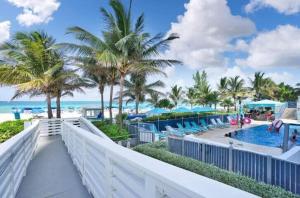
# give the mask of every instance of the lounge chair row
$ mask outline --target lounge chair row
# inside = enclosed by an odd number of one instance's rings
[[[200,122],[201,125],[199,125],[195,122],[194,121],[190,122],[186,121],[184,122],[185,128],[181,123],[177,123],[177,127],[179,128],[174,128],[170,126],[167,126],[165,127],[168,134],[173,135],[179,136],[181,137],[187,134],[195,134],[207,131],[210,129],[217,128],[221,128],[230,127],[230,124],[228,123],[223,123],[218,117],[215,121],[215,119],[210,119],[211,123],[212,124],[208,124],[204,121],[206,120],[201,119]]]

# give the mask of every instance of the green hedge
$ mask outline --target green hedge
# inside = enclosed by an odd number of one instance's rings
[[[17,120],[15,121],[8,121],[1,123],[0,124],[0,143],[2,143],[13,136],[24,130],[24,120]]]
[[[248,177],[224,170],[212,165],[207,164],[200,161],[189,158],[171,153],[166,150],[166,143],[156,143],[154,144],[150,144],[140,145],[134,148],[135,151],[142,153],[149,156],[173,165],[190,171],[195,173],[212,179],[234,187],[243,190],[261,197],[268,198],[295,198],[299,196],[293,194],[279,187],[277,187],[263,183],[260,183],[255,180]]]
[[[110,124],[106,122],[102,121],[92,121],[93,124],[110,138],[114,141],[127,140],[129,138],[129,134],[127,130],[119,127],[119,125],[114,124]]]

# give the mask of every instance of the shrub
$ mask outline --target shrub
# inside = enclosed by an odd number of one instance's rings
[[[106,122],[100,121],[93,121],[92,123],[99,129],[114,141],[127,140],[129,138],[129,134],[127,130],[119,127],[118,125],[114,124],[110,124]]]
[[[268,198],[295,198],[299,196],[293,194],[279,187],[277,187],[263,183],[258,182],[254,179],[221,169],[215,166],[207,164],[203,162],[182,156],[171,153],[166,150],[166,144],[158,143],[150,144],[140,145],[134,148],[135,151],[139,152],[154,158],[187,170],[223,183],[256,195],[261,197]]]
[[[15,121],[8,121],[1,123],[0,124],[0,143],[4,142],[5,141],[15,135],[22,131],[24,128],[24,120],[17,120]]]

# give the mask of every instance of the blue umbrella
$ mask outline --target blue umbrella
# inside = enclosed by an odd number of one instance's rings
[[[160,108],[155,108],[151,110],[146,113],[149,117],[150,114],[151,116],[154,115],[159,115],[164,113],[168,113],[168,111],[164,109]]]
[[[214,109],[210,107],[196,107],[191,110],[194,112],[199,112],[197,113],[204,112],[210,112],[214,111]]]
[[[171,111],[175,113],[180,113],[193,112],[191,110],[185,107],[180,107],[178,108],[175,109]]]

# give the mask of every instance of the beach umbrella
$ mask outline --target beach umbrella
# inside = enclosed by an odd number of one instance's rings
[[[175,109],[171,111],[175,113],[180,113],[193,112],[191,110],[185,107],[180,107],[178,108]]]
[[[155,108],[145,113],[149,116],[150,115],[159,115],[164,113],[168,113],[169,112],[165,109],[159,108]]]
[[[196,113],[206,112],[210,112],[215,111],[213,108],[209,107],[196,107],[191,110]]]

